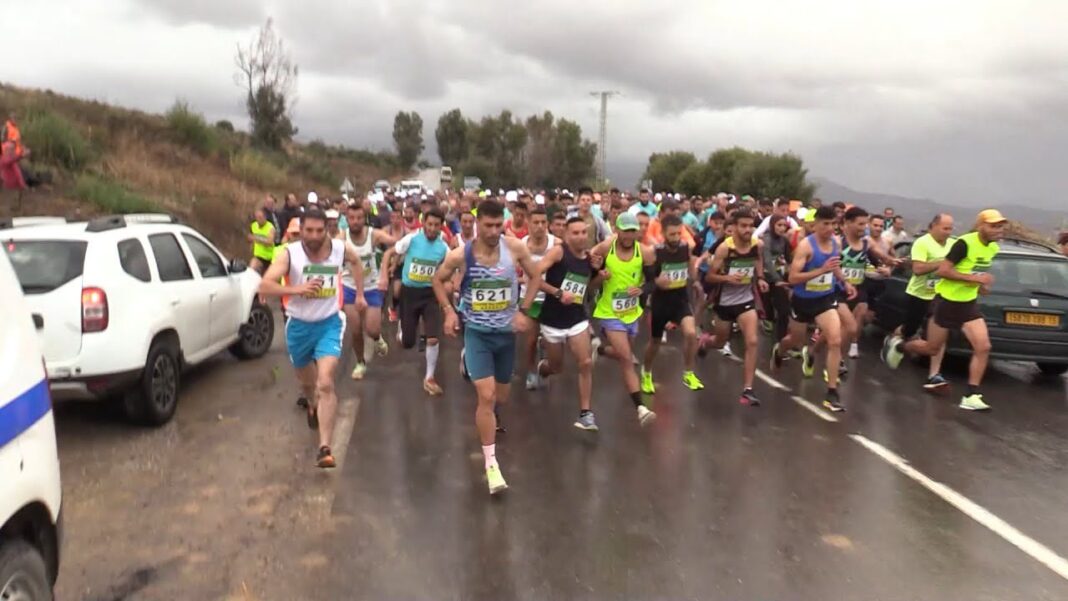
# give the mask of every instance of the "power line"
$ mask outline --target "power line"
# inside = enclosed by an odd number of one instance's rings
[[[607,105],[609,97],[622,94],[619,91],[598,91],[590,92],[591,96],[600,96],[600,126],[598,147],[597,174],[598,182],[603,185],[606,181],[606,173],[605,169],[607,153],[606,152],[607,130]]]

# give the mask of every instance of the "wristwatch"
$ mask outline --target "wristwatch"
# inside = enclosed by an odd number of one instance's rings
[[[552,292],[552,296],[557,299],[561,299],[564,291],[560,288],[558,288],[553,294]]]

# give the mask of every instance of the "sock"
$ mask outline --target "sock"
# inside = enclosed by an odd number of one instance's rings
[[[582,409],[584,410],[580,410],[579,416],[582,417],[592,413],[592,411],[587,409]]]
[[[965,396],[970,396],[972,395],[979,394],[978,386],[974,385],[968,384],[967,389],[967,395]]]
[[[827,397],[830,398],[837,398],[838,394],[837,393],[837,389],[828,387],[827,392]]]
[[[483,445],[482,449],[484,456],[485,467],[488,468],[497,464],[497,461],[495,457],[495,444],[488,445]]]
[[[753,391],[752,387],[750,386],[748,386],[743,389],[743,394],[748,393],[746,392],[752,393]]]
[[[433,379],[436,370],[436,366],[439,353],[439,344],[428,345],[425,352],[426,358],[426,372],[425,379]]]
[[[632,401],[636,407],[642,406],[641,399],[641,392],[634,392],[629,394]]]

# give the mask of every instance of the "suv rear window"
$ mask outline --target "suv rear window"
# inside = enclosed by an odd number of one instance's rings
[[[192,272],[184,254],[175,237],[170,234],[156,234],[148,237],[154,254],[161,281],[166,282],[192,279]]]
[[[83,241],[55,240],[8,240],[3,245],[25,294],[40,294],[52,291],[78,277],[82,277],[87,243]]]
[[[990,272],[995,279],[992,289],[997,292],[1030,294],[1034,291],[1050,293],[1068,297],[1068,261],[1058,260],[1046,260],[1004,255],[996,257],[991,265]]]
[[[128,239],[119,242],[117,247],[121,266],[124,271],[131,276],[143,282],[149,282],[151,278],[148,261],[141,241],[137,239]]]

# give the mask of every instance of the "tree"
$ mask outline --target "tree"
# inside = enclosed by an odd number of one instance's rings
[[[816,187],[806,181],[807,172],[800,157],[789,153],[779,154],[753,151],[738,147],[720,149],[710,154],[706,162],[692,162],[679,173],[674,181],[675,190],[687,194],[711,195],[720,192],[731,192],[771,198],[782,197],[809,201]],[[670,176],[670,168],[686,161],[685,153],[674,152],[665,154],[653,154],[646,170],[647,175],[666,177]],[[654,179],[654,185],[660,187],[658,180]]]
[[[247,47],[237,46],[235,82],[244,88],[246,93],[246,108],[250,118],[252,143],[277,150],[298,131],[293,125],[291,112],[295,99],[295,88],[299,70],[298,65],[293,62],[282,40],[273,29],[273,19],[269,18]]]
[[[460,109],[456,108],[442,115],[439,119],[435,134],[438,149],[438,153],[443,165],[452,165],[457,166],[468,157],[469,152],[468,129],[467,123],[461,113]]]
[[[423,139],[423,122],[419,114],[413,111],[409,113],[401,111],[395,116],[393,130],[393,137],[400,167],[405,170],[410,170],[415,164],[424,148]]]
[[[554,125],[554,117],[551,112],[547,111],[540,116],[534,115],[528,118],[525,124],[527,132],[527,141],[523,152],[527,182],[532,185],[545,188],[553,187],[555,165],[554,142],[556,135],[556,129]]]
[[[581,128],[577,123],[562,119],[557,124],[553,147],[554,167],[553,171],[559,185],[578,186],[586,183],[594,174],[594,165],[596,153],[596,144],[587,140],[582,139]]]
[[[651,180],[655,190],[664,190],[674,186],[678,177],[687,167],[696,162],[696,158],[693,153],[684,151],[673,151],[666,153],[652,153],[642,178]]]

